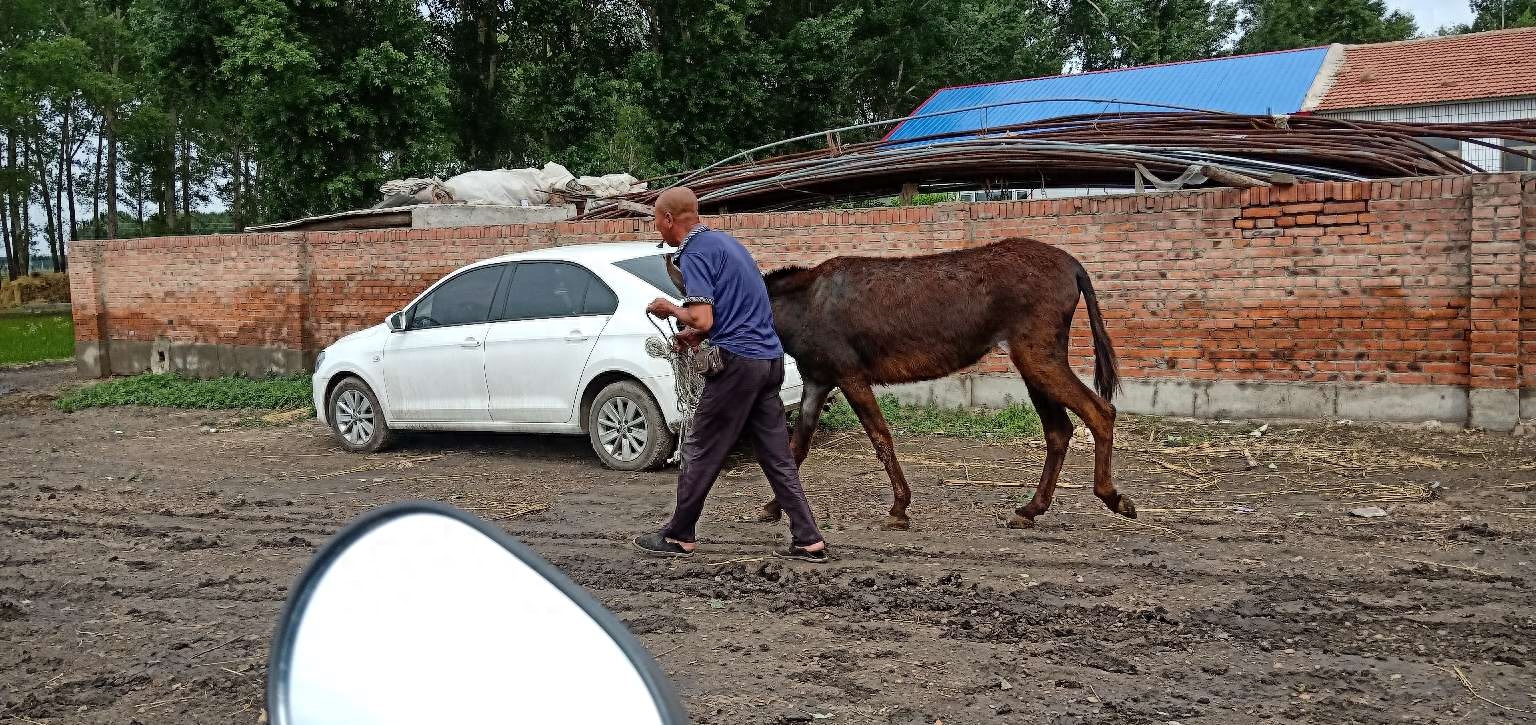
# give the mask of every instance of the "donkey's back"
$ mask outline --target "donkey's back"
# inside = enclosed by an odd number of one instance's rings
[[[994,347],[1011,339],[1020,328],[1037,324],[1037,317],[1054,328],[1075,309],[1079,294],[1076,278],[1082,267],[1069,253],[1033,239],[1011,238],[980,247],[912,257],[836,257],[813,268],[781,270],[768,275],[777,326],[787,351],[800,363],[802,374],[816,376],[818,366],[834,378],[858,370],[874,383],[912,382],[945,376],[977,362]]]

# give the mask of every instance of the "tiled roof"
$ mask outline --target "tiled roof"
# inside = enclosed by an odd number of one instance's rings
[[[1515,29],[1388,43],[1346,46],[1343,62],[1322,100],[1312,110],[1323,111],[1388,106],[1424,105],[1506,97],[1536,95],[1536,28]]]

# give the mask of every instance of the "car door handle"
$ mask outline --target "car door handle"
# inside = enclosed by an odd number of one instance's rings
[[[459,345],[463,348],[473,349],[481,346],[481,342],[475,338],[467,338]]]
[[[585,335],[581,330],[573,329],[566,336],[566,341],[572,343],[583,342],[591,338],[589,335]]]

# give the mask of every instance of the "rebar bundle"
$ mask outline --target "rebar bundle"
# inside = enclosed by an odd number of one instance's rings
[[[618,197],[628,203],[593,209],[583,219],[618,218],[638,215],[668,186],[685,185],[696,191],[705,212],[738,212],[820,207],[835,202],[895,195],[907,187],[933,191],[1131,186],[1134,180],[1176,177],[1186,185],[1259,186],[1300,181],[1344,181],[1482,173],[1477,165],[1432,146],[1426,139],[1450,139],[1529,158],[1527,151],[1510,148],[1503,143],[1536,144],[1536,120],[1464,124],[1372,122],[1308,116],[1252,116],[1196,111],[1157,111],[1052,118],[1029,123],[901,139],[842,144],[841,132],[878,125],[868,124],[790,139],[743,152],[704,169],[652,183],[652,190]],[[824,148],[756,159],[754,155],[824,136]]]

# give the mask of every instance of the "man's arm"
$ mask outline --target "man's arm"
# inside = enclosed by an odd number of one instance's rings
[[[686,326],[708,333],[712,328],[714,320],[713,312],[714,292],[709,265],[705,257],[708,252],[702,251],[679,255],[678,265],[685,282],[686,296],[683,306],[679,306],[664,298],[657,298],[647,308],[647,312],[662,318],[673,317]]]
[[[712,304],[696,302],[679,306],[664,298],[657,297],[647,308],[647,312],[655,316],[663,318],[673,317],[686,326],[707,334],[712,328],[714,320]]]

